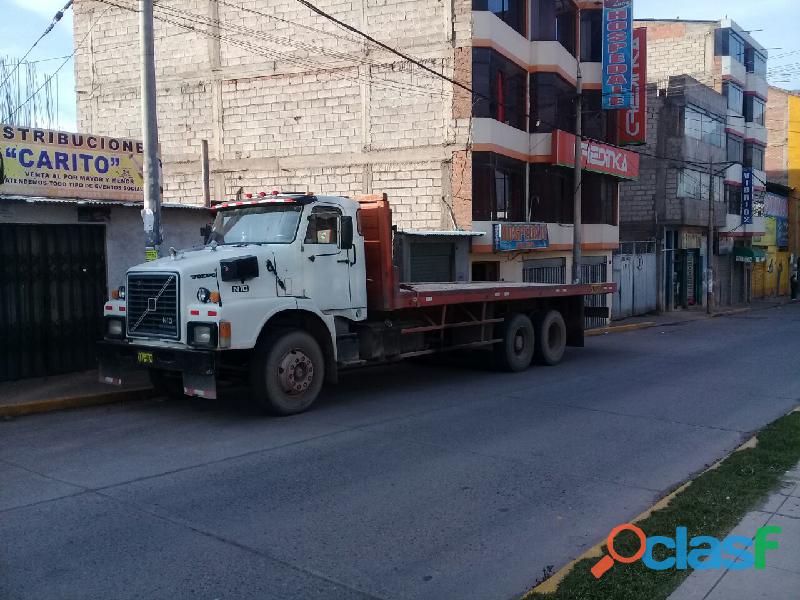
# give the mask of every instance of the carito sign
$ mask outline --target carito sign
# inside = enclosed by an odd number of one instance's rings
[[[513,251],[549,248],[549,238],[547,224],[543,223],[500,223],[494,225],[494,238],[496,251]]]
[[[99,199],[117,201],[141,201],[143,197],[143,146],[139,141],[6,125],[0,125],[0,194],[43,197]]]

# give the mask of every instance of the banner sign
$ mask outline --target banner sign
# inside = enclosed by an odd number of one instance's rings
[[[143,201],[143,145],[140,141],[4,125],[0,125],[0,194],[55,198],[75,198],[114,201]]]
[[[638,28],[634,30],[632,50],[632,88],[631,107],[621,113],[621,126],[619,134],[620,145],[642,145],[646,143],[647,129],[647,28]]]
[[[742,196],[741,225],[753,225],[753,211],[754,189],[754,178],[752,169],[743,169],[742,176],[743,191]]]
[[[634,152],[589,140],[582,140],[583,169],[598,173],[612,175],[623,179],[636,180],[639,175],[639,154]],[[574,167],[575,159],[575,135],[557,129],[553,134],[553,163],[561,166]]]
[[[603,26],[602,105],[604,110],[629,109],[632,103],[632,56],[633,34],[633,0],[603,0]]]
[[[522,250],[545,249],[549,247],[549,237],[547,223],[499,223],[494,225],[494,238],[495,250],[505,252]]]

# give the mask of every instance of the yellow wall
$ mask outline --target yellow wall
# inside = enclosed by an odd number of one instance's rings
[[[789,295],[790,290],[789,284],[790,270],[790,253],[778,251],[776,247],[770,247],[766,253],[766,262],[754,264],[752,279],[753,297],[758,298]],[[778,290],[778,277],[780,273],[780,290]]]
[[[793,198],[789,203],[789,224],[790,249],[796,256],[800,255],[800,210],[798,210],[798,197],[800,197],[800,96],[789,94],[789,117],[788,134],[789,144],[788,153],[789,187],[794,189]]]

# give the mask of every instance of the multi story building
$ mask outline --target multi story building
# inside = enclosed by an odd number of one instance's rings
[[[669,239],[668,230],[651,232],[666,257],[670,251],[699,250],[703,269],[714,264],[715,300],[718,304],[733,304],[749,300],[751,264],[760,258],[752,250],[752,239],[764,234],[764,219],[755,218],[753,224],[743,224],[742,168],[753,169],[756,194],[764,195],[766,188],[764,159],[767,142],[765,115],[768,88],[766,78],[767,51],[737,24],[729,20],[710,21],[652,20],[637,20],[634,26],[647,28],[648,50],[648,80],[659,95],[662,89],[667,97],[658,106],[674,97],[680,112],[669,117],[682,128],[672,138],[686,140],[674,146],[669,157],[677,160],[669,168],[677,185],[675,192],[685,205],[683,215],[668,215],[665,225],[699,235],[704,215],[693,213],[688,202],[703,198],[708,205],[709,166],[722,179],[714,188],[717,198],[724,199],[716,212],[723,212],[715,226],[714,251],[718,257],[709,259],[701,239],[693,235]],[[661,306],[666,309],[691,304],[691,299],[670,298],[670,291],[675,289],[669,265],[661,265],[666,280],[662,281]],[[623,225],[622,239],[644,233],[637,225]],[[707,88],[721,95],[724,100],[720,107],[718,99],[713,101],[713,110],[703,99],[711,101]],[[623,219],[632,224],[638,222],[623,206]],[[705,285],[706,277],[698,277],[696,291]],[[650,111],[650,119],[659,119],[659,109]],[[664,147],[656,147],[662,157]],[[703,225],[708,228],[708,212]],[[678,80],[673,77],[679,75],[688,76]],[[704,168],[701,163],[714,163]],[[687,164],[687,160],[701,164]]]
[[[584,134],[594,139],[586,150],[590,166],[583,184],[583,235],[587,279],[609,281],[610,254],[618,245],[618,182],[637,175],[638,157],[616,147],[616,114],[600,111],[602,3],[598,1],[548,0],[369,0],[327,1],[320,5],[338,19],[380,39],[459,84],[451,82],[336,25],[292,0],[179,0],[155,7],[159,127],[164,169],[164,196],[171,201],[196,202],[200,197],[200,140],[209,140],[213,197],[230,197],[239,190],[297,189],[340,194],[387,192],[400,230],[473,230],[481,234],[472,245],[473,277],[484,280],[564,281],[571,268],[576,75],[580,63],[585,88]],[[124,9],[91,0],[76,0],[74,20],[79,123],[84,128],[121,135],[139,134],[139,66],[137,48],[137,17],[132,0],[119,0]]]

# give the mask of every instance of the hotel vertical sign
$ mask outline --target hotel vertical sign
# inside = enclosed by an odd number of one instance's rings
[[[603,0],[603,29],[602,100],[603,110],[631,109],[633,92],[632,88],[633,82],[633,0]]]
[[[632,52],[632,95],[631,107],[621,112],[620,145],[642,145],[646,143],[647,133],[647,28],[638,28],[634,30]]]

